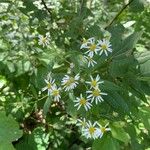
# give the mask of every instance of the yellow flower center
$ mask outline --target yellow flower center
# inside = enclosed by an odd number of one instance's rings
[[[92,91],[93,96],[96,97],[100,95],[100,91],[98,89],[94,89],[96,90]]]
[[[87,104],[86,103],[86,99],[85,98],[81,98],[80,100],[80,104],[83,105]]]
[[[90,127],[89,130],[89,132],[91,135],[94,134],[95,130],[97,130],[93,127]]]
[[[43,37],[42,40],[43,43],[45,43],[47,39],[46,37]]]
[[[96,46],[97,45],[93,44],[91,45],[90,46],[90,51],[95,51],[96,47]]]
[[[75,80],[73,77],[70,77],[70,78],[66,83],[67,86],[69,86],[76,81]]]
[[[104,51],[105,50],[107,49],[107,46],[108,45],[105,44],[101,45],[101,47]]]
[[[52,85],[51,83],[48,83],[47,86],[48,89],[51,89]]]
[[[91,83],[92,86],[95,87],[97,86],[97,81],[96,80],[92,80]]]
[[[106,128],[105,127],[101,127],[101,131],[103,134],[106,130]]]
[[[52,92],[53,96],[58,96],[59,94],[59,90],[53,90]]]

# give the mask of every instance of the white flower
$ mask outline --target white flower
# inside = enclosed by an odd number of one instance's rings
[[[59,101],[60,97],[61,99],[60,92],[61,88],[57,88],[56,84],[54,84],[51,89],[51,94],[54,98],[54,101]]]
[[[98,63],[91,58],[93,57],[88,56],[84,56],[88,62],[88,67],[92,66],[93,68],[95,64],[96,64]]]
[[[91,102],[93,102],[95,99],[95,103],[98,104],[98,102],[100,102],[104,101],[102,97],[100,96],[103,95],[107,95],[107,93],[104,93],[99,90],[101,89],[96,88],[91,91],[87,91],[86,93],[90,93],[90,95],[86,98],[92,98]]]
[[[48,90],[48,95],[50,95],[52,86],[54,85],[55,80],[52,79],[51,74],[50,72],[47,76],[47,80],[46,78],[45,81],[47,85],[47,86],[42,89],[42,91]]]
[[[101,138],[102,138],[103,134],[106,132],[111,130],[112,129],[106,127],[110,124],[108,123],[103,127],[98,123],[97,123],[99,127],[97,130],[97,136]]]
[[[97,132],[98,128],[96,127],[97,123],[96,121],[93,125],[89,120],[87,124],[86,122],[86,127],[82,130],[83,134],[83,136],[85,136],[87,138],[91,138],[96,139],[98,137],[98,133]]]
[[[77,124],[75,125],[80,126],[83,128],[87,127],[86,126],[86,119],[84,117],[81,121],[81,119],[77,119]]]
[[[100,54],[98,55],[102,55],[103,51],[107,57],[108,56],[108,52],[112,52],[112,48],[110,48],[111,46],[110,42],[108,41],[110,40],[102,39],[104,40],[100,40],[98,43],[98,44],[100,47]]]
[[[83,38],[82,44],[80,48],[80,49],[87,48],[88,44],[92,43],[91,42],[91,39],[93,38],[87,39]]]
[[[87,46],[84,47],[88,49],[88,50],[85,54],[89,53],[88,54],[88,56],[93,57],[95,52],[96,55],[97,53],[100,49],[98,44],[95,43],[95,38],[90,38],[89,40],[89,44],[88,42]]]
[[[63,87],[64,85],[65,91],[68,91],[73,89],[77,86],[79,78],[80,78],[79,74],[78,74],[74,77],[70,77],[69,75],[65,75],[65,76],[62,80],[62,82],[61,80]]]
[[[81,93],[79,98],[78,96],[74,102],[77,103],[73,106],[78,107],[77,110],[79,110],[81,106],[85,106],[84,107],[87,112],[89,108],[90,109],[92,105],[89,101],[91,99],[87,99],[82,96],[82,95]]]
[[[100,81],[100,76],[98,74],[95,79],[91,76],[90,75],[91,81],[86,81],[87,84],[90,84],[91,88],[98,88],[99,84],[104,83],[104,81]]]
[[[44,47],[48,45],[50,40],[50,34],[48,33],[47,32],[45,37],[42,35],[37,36],[39,37],[39,39],[38,44],[43,46]]]

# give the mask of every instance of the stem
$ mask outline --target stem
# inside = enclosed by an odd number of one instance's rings
[[[117,14],[114,18],[105,28],[106,29],[110,26],[115,22],[115,20],[119,19],[118,18],[122,13],[134,0],[131,0],[125,5],[124,6]]]
[[[44,0],[41,0],[43,5],[44,5],[44,7],[50,15],[51,17],[51,21],[52,19],[52,13],[48,7],[47,6]]]

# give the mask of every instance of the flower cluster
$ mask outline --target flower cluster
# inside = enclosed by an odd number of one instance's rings
[[[81,93],[79,98],[78,96],[74,102],[77,103],[73,106],[77,107],[77,110],[79,110],[82,105],[85,109],[87,112],[92,106],[92,102],[93,104],[94,100],[97,105],[99,101],[100,102],[104,101],[102,97],[102,95],[107,95],[107,93],[101,92],[100,88],[99,87],[100,84],[104,83],[104,81],[100,81],[100,76],[98,75],[97,74],[96,78],[94,78],[91,76],[90,75],[91,81],[86,81],[85,83],[89,85],[90,85],[90,90],[86,91],[86,95],[87,94],[89,95],[85,97],[83,97]]]
[[[97,63],[94,59],[94,55],[98,55],[96,54],[102,55],[103,53],[107,56],[108,56],[108,52],[112,52],[111,44],[110,42],[111,34],[107,31],[102,31],[104,32],[103,36],[105,37],[101,40],[99,40],[95,41],[97,40],[93,37],[88,39],[83,39],[82,45],[81,45],[80,49],[87,49],[87,51],[85,53],[84,57],[87,61],[88,63],[88,67],[92,66],[93,68],[96,63],[97,65]]]
[[[77,126],[80,126],[81,128],[82,135],[86,137],[87,138],[94,138],[92,139],[102,138],[103,134],[106,132],[111,130],[108,126],[109,124],[107,123],[104,127],[100,124],[98,122],[94,122],[92,125],[91,121],[86,121],[86,120],[84,117],[83,120],[79,119],[77,121]]]
[[[78,111],[80,108],[84,108],[86,112],[87,111],[88,111],[93,107],[93,103],[97,105],[97,104],[102,102],[104,101],[103,96],[105,96],[108,94],[101,90],[100,85],[104,83],[98,73],[95,77],[91,75],[90,76],[90,80],[86,81],[80,77],[79,73],[75,75],[72,75],[72,69],[76,66],[72,63],[70,63],[70,67],[66,75],[62,78],[61,83],[61,87],[57,87],[56,82],[55,84],[55,79],[52,78],[52,74],[50,72],[48,75],[46,79],[45,78],[46,87],[43,88],[42,91],[48,91],[48,96],[52,97],[54,101],[59,102],[61,97],[60,93],[63,89],[65,93],[66,92],[71,92],[79,85],[79,81],[83,80],[82,81],[82,82],[88,90],[85,91],[85,93],[79,93],[79,96],[75,98],[74,103],[74,107],[76,107]],[[105,32],[104,35],[104,39],[100,40],[96,43],[96,42],[95,38],[91,38],[87,40],[84,39],[84,41],[82,45],[81,44],[81,49],[87,49],[86,53],[85,51],[86,56],[83,56],[89,61],[88,63],[88,67],[97,63],[93,58],[95,54],[103,55],[101,54],[104,53],[108,56],[108,52],[112,52],[111,45],[109,41],[111,36],[109,32]],[[85,118],[82,120],[78,119],[77,122],[78,120],[77,126],[81,126],[83,136],[87,138],[94,138],[92,139],[100,138],[102,137],[105,131],[110,131],[110,128],[107,128],[108,124],[107,124],[103,127],[97,122],[91,123],[91,121],[86,121]],[[49,43],[48,39],[48,35],[45,36],[47,37],[40,37],[40,41],[38,42],[44,46],[48,44]]]

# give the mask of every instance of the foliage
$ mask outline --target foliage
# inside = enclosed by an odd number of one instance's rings
[[[149,17],[150,7],[148,2],[140,0],[131,0],[130,3],[117,0],[100,2],[99,0],[79,0],[75,1],[67,0],[5,0],[0,0],[0,118],[0,150],[6,149],[11,150],[15,149],[20,150],[24,149],[35,150],[56,150],[63,150],[67,149],[72,150],[81,150],[89,148],[96,150],[111,150],[125,149],[132,150],[148,150],[150,143],[150,108],[150,50],[149,52],[150,45],[149,40],[150,36],[149,21]],[[93,58],[97,63],[92,67],[88,67],[84,57],[85,50],[80,49],[82,38],[90,39],[92,36],[98,40],[103,38],[104,28],[111,33],[111,37],[110,42],[112,46],[112,53],[109,53],[108,57],[104,55],[97,55]],[[97,105],[92,103],[91,109],[87,111],[82,108],[78,110],[74,107],[76,98],[89,89],[85,81],[90,81],[90,75],[95,77],[99,74],[104,83],[100,85],[102,91],[108,93],[103,98],[103,102]],[[60,92],[61,97],[59,102],[53,100],[53,95],[49,96],[46,91],[41,91],[45,84],[44,80],[49,72],[59,88],[61,86],[61,82],[66,74],[75,76],[79,73],[81,78],[76,89],[66,91],[62,88]],[[97,121],[100,124],[104,125],[109,122],[110,132],[105,132],[102,138],[95,139],[88,139],[82,135],[82,129],[77,126],[77,119],[85,118],[93,122]],[[48,43],[44,45],[39,45],[39,36],[45,36],[47,32],[51,34]]]

